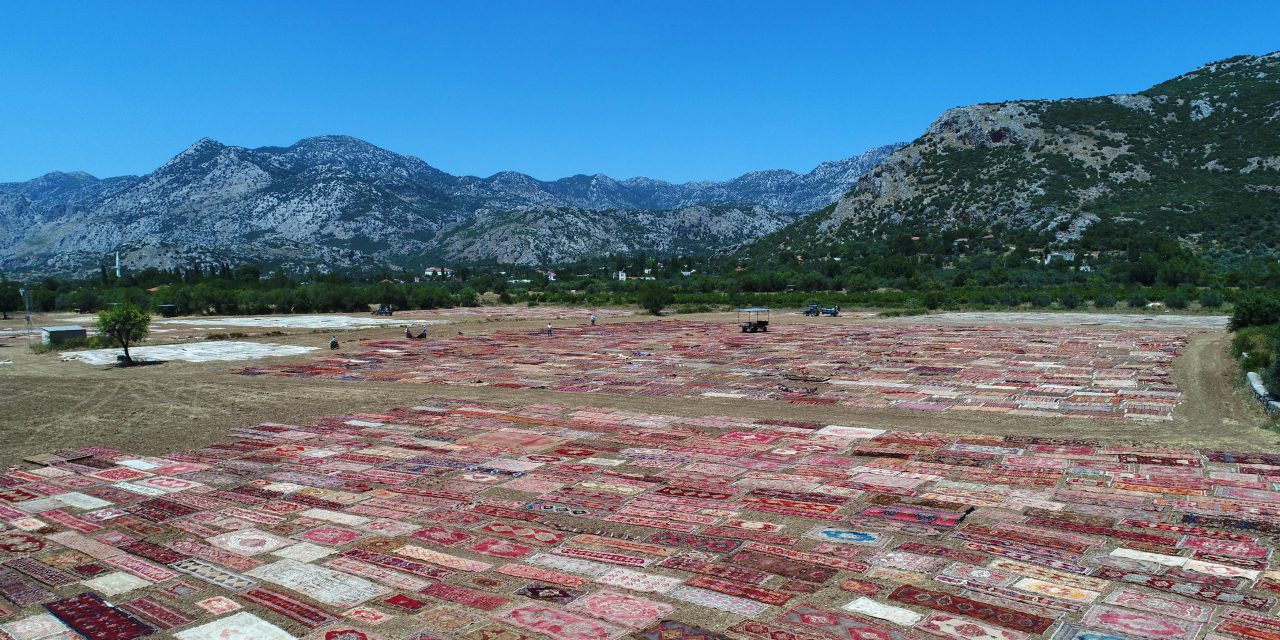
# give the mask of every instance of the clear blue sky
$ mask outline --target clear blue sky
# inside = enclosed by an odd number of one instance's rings
[[[817,162],[853,155],[875,145],[915,138],[941,111],[956,105],[1007,99],[1077,97],[1136,91],[1215,59],[1280,50],[1280,2],[805,2],[700,1],[338,2],[283,1],[113,2],[0,0],[0,181],[26,180],[52,170],[83,170],[102,176],[149,172],[202,136],[241,146],[287,145],[313,134],[350,134],[454,173],[486,176],[500,170],[520,170],[542,179],[598,171],[622,178],[638,175],[674,180],[720,179],[761,168],[811,169]]]

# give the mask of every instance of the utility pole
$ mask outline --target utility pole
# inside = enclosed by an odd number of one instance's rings
[[[31,339],[33,331],[33,325],[31,317],[31,292],[25,288],[20,288],[19,291],[24,303],[24,309],[26,324],[26,335],[28,346],[30,346]]]

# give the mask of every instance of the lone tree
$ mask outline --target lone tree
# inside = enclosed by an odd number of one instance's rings
[[[23,301],[18,287],[12,283],[6,280],[0,279],[0,314],[5,320],[9,319],[8,313],[19,311],[23,305]]]
[[[674,301],[674,297],[670,290],[665,286],[657,282],[649,281],[642,285],[638,298],[640,306],[654,315],[659,315],[663,308]]]
[[[135,364],[129,353],[129,346],[140,341],[148,335],[151,317],[149,313],[132,304],[125,303],[105,310],[99,314],[98,325],[98,330],[100,334],[111,337],[124,350],[124,364],[129,365]]]

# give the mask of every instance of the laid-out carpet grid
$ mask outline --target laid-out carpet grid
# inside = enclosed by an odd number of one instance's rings
[[[395,317],[444,316],[455,316],[510,320],[559,320],[564,319],[579,322],[587,321],[591,315],[596,315],[598,319],[630,317],[636,314],[633,310],[614,308],[594,308],[568,307],[551,305],[530,307],[522,305],[500,305],[477,307],[459,307],[425,310],[410,310],[396,313]]]
[[[652,321],[595,326],[580,326],[537,333],[502,332],[484,336],[371,342],[360,352],[299,364],[254,366],[241,373],[360,380],[551,389],[558,391],[677,397],[705,396],[930,411],[961,410],[1032,415],[1118,419],[1169,420],[1182,394],[1170,377],[1171,362],[1187,342],[1186,332],[1086,327],[962,327],[927,325],[781,325],[767,333],[743,334],[732,323]]]
[[[433,399],[426,406],[330,418],[306,425],[263,424],[233,431],[234,441],[156,458],[97,448],[52,452],[0,476],[0,639],[123,640],[153,636],[192,640],[425,640],[726,640],[1104,640],[1277,640],[1280,579],[1272,554],[1280,523],[1280,453],[1253,454],[1115,446],[1088,440],[893,432],[861,427],[715,417],[691,418],[541,404],[508,409]]]

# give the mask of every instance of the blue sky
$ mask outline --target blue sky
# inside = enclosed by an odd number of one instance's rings
[[[976,102],[1026,98],[1080,97],[1139,90],[1215,59],[1280,50],[1280,2],[771,2],[733,1],[471,2],[79,2],[0,0],[0,181],[26,180],[52,170],[85,170],[101,177],[150,171],[203,136],[240,146],[286,145],[313,134],[348,134],[422,159],[448,172],[486,176],[503,169],[521,171],[542,179],[600,171],[620,178],[641,175],[677,181],[726,178],[757,168],[808,170],[821,161],[853,155],[875,145],[914,138],[946,108]]]

